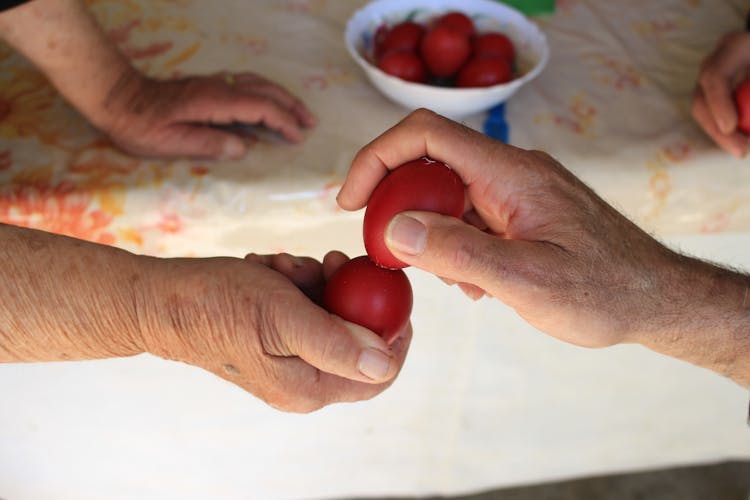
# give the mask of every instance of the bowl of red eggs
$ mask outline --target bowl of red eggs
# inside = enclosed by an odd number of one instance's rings
[[[453,119],[485,111],[505,101],[542,71],[550,57],[546,38],[539,28],[525,16],[514,8],[493,0],[376,0],[357,11],[348,21],[345,34],[347,49],[375,87],[393,101],[409,109],[427,108]]]

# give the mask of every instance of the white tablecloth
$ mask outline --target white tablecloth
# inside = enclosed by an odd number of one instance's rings
[[[176,498],[316,498],[377,495],[451,493],[592,474],[750,456],[750,434],[745,425],[748,391],[714,374],[633,346],[591,351],[563,344],[529,328],[506,306],[487,300],[474,304],[433,278],[409,269],[415,292],[414,342],[402,375],[390,390],[370,402],[332,406],[309,416],[283,415],[207,372],[147,356],[98,362],[0,366],[0,499]],[[405,114],[374,91],[345,53],[341,37],[346,18],[364,1],[289,0],[249,1],[91,1],[103,24],[144,70],[157,75],[253,69],[282,82],[309,102],[322,121],[303,146],[259,142],[244,161],[222,164],[140,161],[118,153],[63,104],[33,70],[7,51],[0,51],[0,98],[12,103],[14,112],[0,119],[0,220],[59,232],[155,255],[229,255],[282,250],[319,256],[332,247],[361,255],[361,215],[338,212],[333,198],[355,151]],[[699,61],[723,32],[742,25],[744,2],[558,0],[558,13],[539,22],[551,41],[553,57],[542,76],[512,99],[507,110],[513,144],[548,150],[638,222],[685,250],[746,269],[750,267],[750,175],[747,161],[734,160],[715,149],[688,118],[689,97]],[[474,116],[466,122],[479,129],[484,117]]]

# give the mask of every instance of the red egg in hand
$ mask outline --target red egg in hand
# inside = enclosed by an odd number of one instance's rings
[[[369,256],[377,265],[392,269],[400,269],[408,265],[394,256],[386,246],[384,236],[385,230],[394,216],[401,212],[412,210],[429,211],[460,218],[464,209],[464,185],[459,176],[444,163],[427,158],[423,158],[406,163],[393,170],[381,180],[369,199],[364,218],[363,231],[365,247]]]
[[[744,133],[750,136],[750,80],[747,80],[739,85],[734,92],[734,98],[738,113],[738,129]]]
[[[406,274],[401,270],[385,269],[376,265],[366,256],[360,256],[345,263],[331,276],[326,285],[324,293],[324,307],[330,312],[346,320],[372,330],[390,344],[396,339],[409,320],[413,302],[412,288]]]

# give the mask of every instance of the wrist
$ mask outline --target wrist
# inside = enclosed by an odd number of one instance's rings
[[[242,303],[243,312],[247,313],[252,309],[253,301],[239,296],[229,283],[238,275],[238,265],[243,266],[242,260],[232,258],[192,259],[174,258],[166,259],[150,258],[142,264],[144,284],[135,290],[135,301],[139,323],[139,336],[137,343],[142,351],[167,359],[190,362],[198,355],[207,353],[226,340],[218,333],[233,328],[227,321],[237,321],[237,317],[244,316],[234,305],[235,300]],[[250,327],[242,330],[248,332],[255,331]]]
[[[91,102],[88,111],[83,114],[96,127],[104,133],[111,135],[133,123],[132,117],[147,110],[139,109],[139,98],[147,86],[149,79],[132,66],[128,65],[125,67],[121,67],[114,78],[105,86],[101,90],[96,99]]]
[[[667,279],[659,297],[654,300],[655,307],[650,307],[652,316],[647,328],[640,332],[633,340],[654,351],[710,369],[750,388],[750,277],[699,260],[675,254],[674,265],[664,274]]]

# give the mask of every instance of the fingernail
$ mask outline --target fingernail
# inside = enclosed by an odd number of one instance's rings
[[[358,370],[364,375],[373,380],[382,380],[387,376],[390,363],[390,358],[382,352],[371,348],[369,348],[362,351],[358,361]]]
[[[426,228],[420,221],[411,217],[404,215],[397,215],[390,223],[386,231],[385,237],[387,246],[392,249],[398,250],[410,255],[419,255],[424,251],[427,233]]]
[[[240,139],[234,138],[230,138],[225,141],[223,145],[221,159],[238,159],[244,156],[246,149],[244,143]]]

